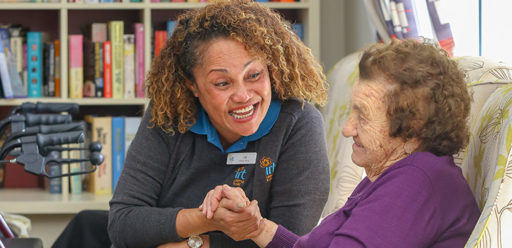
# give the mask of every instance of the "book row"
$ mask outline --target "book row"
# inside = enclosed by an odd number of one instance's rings
[[[124,21],[114,21],[106,23],[92,23],[83,28],[83,32],[79,34],[71,34],[68,38],[68,98],[96,97],[129,99],[144,97],[145,55],[144,24],[140,23],[133,23],[133,33],[125,33]],[[0,93],[3,98],[44,97],[60,97],[61,91],[61,75],[60,71],[61,49],[60,40],[50,40],[47,32],[30,31],[19,25],[5,25],[0,28],[0,76],[1,86]],[[158,40],[151,42],[155,57],[165,44],[175,25],[175,21],[167,21],[167,30],[155,30],[153,37]]]
[[[68,40],[68,98],[94,97],[123,99],[144,98],[145,94],[144,80],[146,63],[145,58],[145,51],[144,24],[135,22],[132,27],[125,27],[124,21],[118,20],[113,20],[108,22],[91,23],[84,26],[80,34],[70,34]],[[61,46],[59,40],[50,40],[47,32],[31,31],[20,25],[3,25],[0,29],[0,96],[4,98],[18,98],[61,97]],[[166,41],[171,35],[176,25],[176,20],[167,20],[163,30],[156,30],[152,33],[151,50],[152,57],[156,57],[165,45]],[[303,40],[303,28],[301,23],[292,23],[292,30]],[[128,33],[124,30],[133,30],[133,33]]]

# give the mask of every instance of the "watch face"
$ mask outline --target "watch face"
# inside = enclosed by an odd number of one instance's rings
[[[203,242],[201,237],[196,235],[192,235],[194,236],[190,236],[187,243],[191,248],[198,248],[202,246]]]

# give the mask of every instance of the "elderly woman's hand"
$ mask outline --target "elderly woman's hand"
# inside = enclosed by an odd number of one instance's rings
[[[199,207],[209,220],[212,218],[214,213],[217,209],[222,199],[225,198],[232,203],[225,206],[233,206],[232,211],[235,211],[239,208],[243,208],[250,204],[249,200],[246,196],[244,191],[238,187],[231,187],[225,184],[221,186],[220,185],[209,191],[200,207]]]

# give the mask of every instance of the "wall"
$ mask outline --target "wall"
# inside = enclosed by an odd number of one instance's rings
[[[321,55],[320,60],[324,66],[324,71],[327,72],[343,57],[364,47],[368,44],[376,40],[375,30],[367,16],[363,0],[312,0],[315,1],[321,1],[320,12],[321,31],[320,48]]]

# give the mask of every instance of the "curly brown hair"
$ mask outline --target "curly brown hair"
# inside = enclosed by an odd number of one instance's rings
[[[469,115],[471,98],[464,80],[464,73],[453,59],[449,58],[446,51],[440,49],[437,45],[419,42],[412,39],[403,41],[395,40],[388,44],[381,43],[370,45],[363,53],[359,64],[360,80],[377,80],[393,85],[386,95],[387,107],[387,116],[390,121],[390,137],[400,137],[405,141],[412,138],[417,138],[421,143],[416,151],[429,151],[439,156],[446,155],[453,155],[466,145],[469,139],[467,120]]]
[[[151,123],[168,132],[178,131],[184,134],[195,122],[195,115],[198,104],[187,85],[187,79],[194,83],[193,69],[201,60],[202,52],[201,45],[217,38],[230,38],[242,43],[250,54],[261,58],[267,63],[274,97],[283,100],[294,98],[320,105],[324,105],[326,98],[326,79],[321,66],[313,56],[310,49],[292,32],[289,24],[276,12],[262,5],[246,0],[233,0],[231,1],[218,1],[201,8],[191,10],[178,17],[177,25],[172,35],[153,63],[147,79],[148,96],[151,101],[152,109]]]

